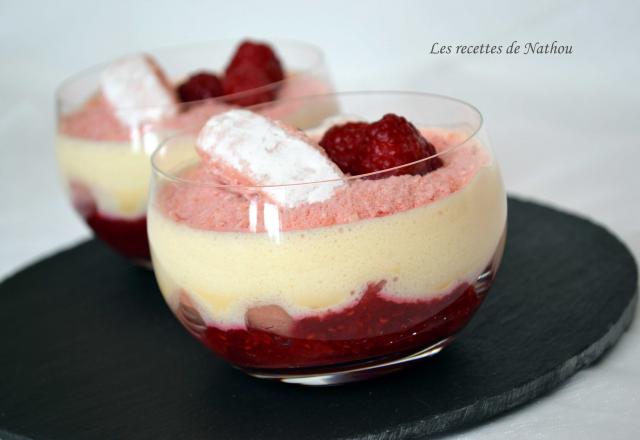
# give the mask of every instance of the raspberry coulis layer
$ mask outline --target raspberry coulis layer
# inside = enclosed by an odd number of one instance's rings
[[[445,340],[463,328],[482,302],[482,296],[477,294],[473,286],[463,283],[444,296],[421,301],[400,302],[385,297],[383,283],[378,283],[369,286],[359,301],[353,305],[342,310],[293,320],[285,334],[277,334],[264,329],[252,328],[250,324],[245,328],[223,329],[213,326],[206,326],[189,305],[181,304],[176,313],[185,326],[209,348],[233,364],[250,369],[267,369],[318,368],[323,366],[361,362],[392,355],[396,357],[410,354]]]
[[[146,216],[132,220],[108,217],[100,214],[97,210],[85,218],[85,220],[99,238],[125,256],[146,261],[150,260],[150,253],[147,234],[146,220]]]
[[[72,201],[75,208],[100,239],[125,256],[146,261],[150,260],[150,252],[147,233],[147,222],[146,215],[131,219],[111,217],[102,213],[97,209],[97,205],[91,193],[82,183],[72,182],[70,186]]]

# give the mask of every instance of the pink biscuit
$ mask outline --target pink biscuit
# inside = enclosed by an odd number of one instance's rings
[[[121,58],[111,63],[101,71],[100,83],[102,95],[111,106],[117,119],[124,125],[134,127],[143,122],[156,121],[176,114],[178,101],[176,93],[158,64],[147,54],[137,54]]]
[[[445,166],[424,176],[412,175],[395,176],[377,180],[357,179],[338,189],[332,198],[323,202],[304,205],[292,208],[279,208],[280,227],[283,231],[325,227],[388,215],[428,204],[446,197],[464,187],[480,169],[491,161],[489,154],[472,140],[441,155]],[[200,164],[183,173],[182,178],[204,183],[201,185],[165,185],[158,194],[157,205],[165,215],[177,222],[186,224],[194,228],[208,230],[248,232],[265,230],[262,208],[265,198],[259,194],[253,195],[253,203],[257,206],[256,223],[252,225],[249,216],[251,201],[244,195],[231,192],[223,186],[215,186],[220,181],[206,169],[205,165]],[[424,134],[440,153],[450,146],[459,144],[465,139],[461,133],[423,130]]]
[[[233,185],[244,185],[256,187],[273,203],[284,207],[291,208],[305,204],[320,202],[330,199],[334,194],[335,190],[344,185],[344,174],[329,158],[321,147],[309,138],[303,132],[249,110],[235,109],[212,117],[201,130],[197,140],[197,150],[211,173],[216,175],[221,181]],[[327,182],[321,185],[304,185],[305,182]]]

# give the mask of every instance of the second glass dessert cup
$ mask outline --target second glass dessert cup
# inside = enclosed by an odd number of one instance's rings
[[[412,121],[435,147],[438,153],[419,162],[441,159],[443,167],[422,176],[403,173],[416,162],[384,171],[332,181],[270,186],[269,193],[318,189],[328,185],[338,187],[331,199],[292,208],[277,205],[264,196],[263,188],[222,184],[208,171],[195,151],[195,136],[184,132],[163,142],[152,157],[153,173],[148,215],[148,229],[154,268],[159,286],[170,308],[187,330],[223,359],[253,376],[309,385],[325,385],[359,380],[392,371],[442,350],[469,321],[484,298],[494,278],[503,251],[506,220],[506,198],[498,166],[485,138],[481,115],[475,108],[454,99],[428,94],[388,92],[362,92],[301,98],[309,106],[323,106],[330,100],[338,103],[345,120],[375,121],[387,113],[396,113]],[[307,131],[317,140],[335,118]]]
[[[227,109],[237,101],[270,92],[275,95],[275,100],[263,105],[263,113],[287,120],[296,125],[313,125],[333,111],[334,107],[307,109],[289,104],[279,103],[280,99],[331,92],[332,86],[321,50],[311,45],[290,41],[273,41],[272,46],[281,58],[286,79],[269,85],[235,94],[175,105],[173,116],[154,121],[142,120],[134,125],[124,125],[115,116],[116,112],[158,110],[161,114],[165,109],[113,108],[106,104],[100,90],[100,76],[108,64],[96,66],[70,78],[61,85],[56,94],[58,125],[56,149],[60,171],[74,207],[97,236],[119,253],[143,265],[148,265],[150,257],[146,229],[146,208],[149,182],[151,173],[150,156],[160,140],[177,131],[197,129],[212,115]],[[221,70],[237,46],[239,41],[218,41],[149,52],[166,73],[173,87],[190,75],[203,70]]]

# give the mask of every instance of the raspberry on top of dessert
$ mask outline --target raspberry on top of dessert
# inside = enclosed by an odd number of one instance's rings
[[[229,102],[241,106],[248,106],[274,100],[276,96],[276,89],[264,87],[274,83],[278,83],[284,79],[284,72],[280,60],[271,47],[265,44],[246,41],[240,45],[226,69],[223,83],[225,95],[233,95],[250,90],[263,88],[259,93],[247,94],[229,98]]]
[[[411,166],[394,170],[384,174],[384,176],[410,174],[424,174],[442,167],[442,160],[436,157],[427,161],[420,160],[436,155],[436,149],[415,126],[402,117],[394,114],[386,114],[379,120],[373,123],[357,122],[350,122],[332,127],[327,131],[319,142],[331,158],[345,172],[353,175],[366,174],[402,166],[416,161],[422,161]]]

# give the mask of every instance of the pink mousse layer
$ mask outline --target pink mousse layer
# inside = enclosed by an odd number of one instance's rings
[[[117,119],[111,106],[99,92],[92,98],[79,110],[64,117],[60,124],[60,131],[66,135],[79,138],[102,141],[129,142],[132,136],[131,128],[124,125]],[[185,130],[200,128],[213,115],[227,110],[233,107],[218,99],[182,105],[184,109],[175,116],[149,125],[148,130],[165,129]],[[328,93],[330,89],[327,83],[319,79],[303,75],[291,75],[280,87],[277,94],[277,100],[285,100],[302,96]],[[266,105],[262,113],[271,118],[280,119],[298,109],[300,104],[296,102],[282,103],[276,101],[272,104]]]
[[[444,152],[441,156],[445,166],[425,175],[409,175],[395,176],[379,179],[354,179],[340,189],[327,201],[289,208],[279,207],[280,230],[297,230],[324,227],[384,216],[422,206],[439,200],[463,188],[473,177],[480,168],[492,161],[487,152],[476,143],[471,141],[445,152],[449,148],[461,144],[465,139],[460,133],[424,130],[423,133],[439,152]],[[174,221],[199,229],[223,231],[264,231],[263,216],[263,203],[269,203],[260,193],[214,185],[219,182],[215,174],[204,164],[200,163],[182,174],[181,178],[204,184],[165,184],[156,197],[156,206],[168,217]],[[250,223],[250,211],[251,199],[255,205],[257,223],[252,230]]]

